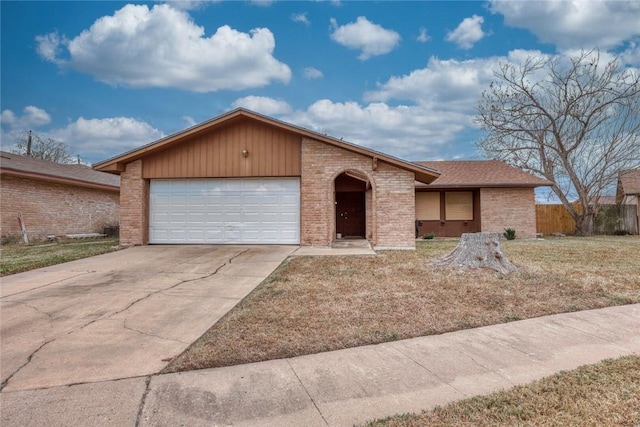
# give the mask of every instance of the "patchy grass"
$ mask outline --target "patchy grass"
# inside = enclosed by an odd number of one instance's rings
[[[640,356],[628,356],[613,360],[606,360],[600,363],[581,367],[575,370],[562,372],[524,386],[518,386],[510,390],[468,399],[418,414],[404,414],[368,423],[367,427],[415,427],[438,426],[612,426],[629,426],[640,425]]]
[[[640,237],[595,237],[503,242],[503,251],[520,270],[507,276],[490,271],[462,271],[431,267],[429,261],[452,250],[458,242],[450,240],[419,242],[416,251],[384,251],[373,257],[292,257],[164,370],[168,372],[225,366],[295,356],[428,335],[558,313],[640,302],[640,280],[638,276]]]
[[[100,240],[66,241],[56,243],[33,245],[3,245],[0,249],[0,276],[4,276],[79,259],[114,251],[118,249],[119,239],[98,239]]]

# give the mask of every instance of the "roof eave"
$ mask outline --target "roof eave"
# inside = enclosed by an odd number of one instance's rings
[[[126,163],[134,161],[155,151],[161,150],[170,144],[180,139],[188,137],[207,130],[222,123],[241,116],[252,118],[259,121],[305,137],[329,144],[357,153],[372,157],[414,173],[416,180],[427,183],[431,183],[441,175],[437,170],[410,162],[350,143],[294,125],[242,108],[238,108],[227,113],[180,132],[173,134],[144,146],[104,161],[94,164],[93,168],[100,171],[118,174],[124,171]]]
[[[28,172],[7,168],[0,168],[0,175],[5,175],[26,178],[69,185],[72,185],[109,191],[119,192],[121,187],[104,184],[69,178],[33,172]]]
[[[436,184],[428,185],[423,185],[417,184],[415,188],[424,189],[444,189],[467,188],[528,188],[547,187],[553,184],[521,184],[505,183],[501,184],[499,183],[497,184],[448,184],[440,185]]]

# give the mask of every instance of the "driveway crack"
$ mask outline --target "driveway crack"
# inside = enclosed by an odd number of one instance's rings
[[[215,275],[224,267],[243,254],[250,250],[246,249],[229,258],[223,264],[219,266],[211,273],[195,278],[182,280],[175,284],[163,289],[157,290],[137,299],[129,304],[123,309],[113,313],[106,317],[97,318],[90,321],[76,329],[67,332],[67,336],[87,327],[100,320],[104,320],[126,311],[138,303],[154,295],[174,288],[185,283],[209,278]],[[31,353],[27,358],[26,362],[19,367],[0,384],[0,391],[2,391],[13,377],[30,363],[33,358],[43,347],[56,340],[55,338],[46,341]],[[147,388],[142,400],[136,426],[139,425],[143,405],[148,391],[148,387],[151,377],[147,379]],[[39,288],[48,286],[71,278],[80,276],[84,274],[88,274],[91,272],[83,272],[83,273],[41,286]],[[128,327],[124,325],[125,328],[143,334],[167,340],[172,340],[172,339],[145,333]],[[51,319],[51,315],[23,302],[20,303],[46,315]],[[38,288],[33,288],[25,291],[7,296],[8,297],[31,291]],[[189,344],[178,340],[173,340],[184,344]]]
[[[14,293],[10,295],[7,295],[0,297],[0,299],[3,299],[11,297],[35,290],[39,289],[59,283],[73,278],[92,273],[94,273],[94,271],[87,271],[71,276],[52,282],[36,287],[27,289],[23,291]]]
[[[23,305],[33,310],[37,313],[41,314],[46,315],[49,321],[53,320],[53,315],[36,307],[31,305],[26,302],[22,301],[19,301],[7,300],[6,303],[13,303]]]
[[[0,385],[0,391],[2,391],[12,378],[27,365],[31,362],[32,359],[35,355],[37,353],[45,346],[50,343],[54,341],[56,339],[53,339],[46,341],[31,353],[27,358],[27,359],[23,365],[22,365],[18,368],[10,375]]]
[[[235,259],[250,250],[246,249],[231,257],[225,262],[219,266],[211,273],[195,278],[182,280],[168,287],[151,292],[146,295],[135,300],[122,309],[109,315],[107,318],[110,318],[126,311],[140,302],[152,296],[175,288],[185,283],[206,279],[215,275],[224,267],[229,264]],[[78,328],[81,330],[104,318],[97,318]],[[69,333],[76,332],[73,331]]]
[[[124,319],[123,324],[123,328],[127,330],[151,337],[154,337],[159,339],[178,342],[186,345],[190,344],[189,342],[185,342],[177,339],[169,338],[158,335],[153,334],[136,329],[131,327],[126,324],[128,319]]]

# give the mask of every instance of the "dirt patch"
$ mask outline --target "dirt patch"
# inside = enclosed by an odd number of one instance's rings
[[[291,258],[268,278],[252,293],[167,367],[166,372],[225,366],[295,356],[434,334],[558,313],[640,302],[640,281],[637,274],[640,237],[574,238],[503,242],[504,253],[520,268],[517,272],[506,275],[484,270],[461,271],[453,269],[431,267],[429,261],[449,252],[456,246],[456,240],[420,242],[416,251],[382,251],[375,257],[311,257]]]

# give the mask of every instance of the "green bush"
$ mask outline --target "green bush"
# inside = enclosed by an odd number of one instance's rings
[[[503,234],[503,236],[508,240],[514,240],[516,237],[516,230],[511,228],[506,228]]]
[[[435,238],[435,234],[434,232],[430,232],[426,234],[424,234],[422,238],[425,239],[433,239]]]

